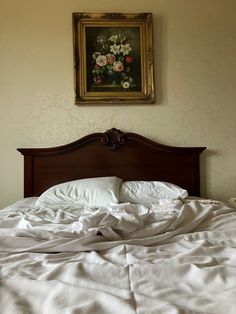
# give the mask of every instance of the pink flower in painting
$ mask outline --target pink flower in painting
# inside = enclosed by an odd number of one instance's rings
[[[93,77],[93,80],[96,85],[102,84],[103,82],[103,78],[100,76],[97,76]]]
[[[130,55],[126,55],[128,56],[125,56],[125,62],[128,64],[132,64],[134,61],[134,57]]]
[[[124,69],[124,65],[121,61],[117,61],[115,62],[114,62],[113,66],[113,70],[116,72],[122,72]]]
[[[96,63],[94,67],[96,70],[100,68],[101,67],[97,64]]]
[[[113,64],[111,63],[115,62],[116,59],[114,55],[112,54],[107,54],[106,58],[107,56],[107,64]]]
[[[107,64],[107,57],[104,55],[99,55],[96,59],[96,64],[100,65],[98,66],[103,66]]]

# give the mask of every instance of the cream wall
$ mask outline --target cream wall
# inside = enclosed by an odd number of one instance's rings
[[[112,1],[108,0],[92,1],[70,0],[0,0],[0,143],[1,147],[0,162],[0,208],[23,197],[23,160],[20,154],[16,151],[16,147],[43,147],[64,144],[92,132],[105,130],[115,126],[125,131],[137,132],[167,145],[186,146],[207,146],[208,150],[202,157],[202,195],[223,200],[236,195],[236,13],[236,0],[126,0]],[[74,105],[73,90],[72,16],[72,11],[97,12],[152,12],[154,17],[154,37],[156,82],[158,103],[154,105],[120,106],[104,106],[90,107]]]

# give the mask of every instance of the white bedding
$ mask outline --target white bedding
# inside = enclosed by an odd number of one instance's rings
[[[217,314],[223,313],[232,314],[236,313],[236,211],[219,202],[208,200],[192,200],[180,201],[160,200],[158,204],[139,205],[123,204],[105,208],[90,208],[67,206],[50,208],[33,206],[37,198],[28,198],[0,211],[0,263],[1,267],[0,314],[39,313],[83,313],[95,314],[164,313],[208,313]]]

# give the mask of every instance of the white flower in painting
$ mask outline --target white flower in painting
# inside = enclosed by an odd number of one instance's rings
[[[118,38],[118,35],[112,35],[109,39],[110,41],[116,43]]]
[[[126,81],[124,82],[123,82],[122,86],[124,89],[128,89],[130,87],[130,83]]]
[[[99,35],[98,37],[97,35],[97,42],[100,44],[104,43],[106,39],[107,38],[103,35]]]
[[[101,53],[99,52],[94,52],[92,55],[93,59],[95,59],[95,61],[100,54],[101,56]]]
[[[115,44],[110,46],[110,50],[114,55],[119,54],[120,50],[120,45],[117,45]]]
[[[107,57],[104,55],[98,55],[98,57],[96,59],[96,64],[100,66],[103,66],[107,64]]]
[[[132,47],[131,49],[130,44],[121,44],[121,46],[120,50],[123,54],[124,55],[128,55],[131,50],[132,52]]]
[[[126,38],[127,37],[121,37],[120,40],[121,43],[125,42]]]

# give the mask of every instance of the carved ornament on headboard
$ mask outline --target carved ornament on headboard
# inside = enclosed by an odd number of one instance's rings
[[[114,151],[120,150],[119,149],[121,145],[125,144],[126,140],[125,134],[119,130],[115,128],[113,128],[111,129],[106,131],[101,139],[101,143],[104,145],[108,146],[109,150]]]

